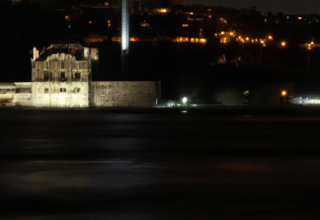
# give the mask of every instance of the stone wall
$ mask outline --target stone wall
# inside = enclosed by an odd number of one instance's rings
[[[37,107],[42,107],[65,108],[84,108],[89,107],[89,97],[88,90],[89,92],[88,82],[34,82],[32,86],[32,106]]]
[[[157,98],[160,98],[160,82],[154,81],[114,81],[112,82],[92,82],[91,91],[91,105],[94,107],[148,107],[156,105]]]

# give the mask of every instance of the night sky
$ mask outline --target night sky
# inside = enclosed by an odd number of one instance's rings
[[[184,0],[184,5],[200,4],[214,6],[220,6],[234,8],[238,9],[245,8],[249,8],[256,5],[257,10],[261,12],[265,12],[272,11],[273,13],[282,12],[286,14],[292,14],[293,12],[298,13],[302,13],[302,14],[306,13],[308,14],[316,12],[319,13],[320,11],[320,1],[318,0],[267,0],[263,1],[249,0],[241,0],[243,1],[235,0],[226,0],[222,1],[210,0]]]

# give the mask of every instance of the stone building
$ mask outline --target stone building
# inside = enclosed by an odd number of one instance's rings
[[[77,108],[100,107],[147,107],[154,106],[160,98],[160,91],[161,83],[153,81],[120,81],[114,82],[110,81],[96,82],[92,82],[92,72],[93,66],[98,64],[99,56],[99,52],[97,48],[93,48],[83,47],[78,44],[70,44],[66,45],[60,44],[58,45],[53,45],[43,49],[41,53],[35,48],[33,50],[33,57],[31,58],[32,70],[31,78],[33,82],[23,83],[10,83],[0,84],[0,102],[5,103],[10,106],[25,106],[55,108]]]
[[[55,107],[59,108],[68,107],[74,108],[75,107],[89,107],[89,87],[91,80],[91,67],[92,59],[97,59],[94,57],[90,57],[92,48],[84,48],[80,45],[52,45],[42,52],[38,58],[38,52],[34,48],[34,56],[31,60],[32,66],[32,105],[38,107]]]

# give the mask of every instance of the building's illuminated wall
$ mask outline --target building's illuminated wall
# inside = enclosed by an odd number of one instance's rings
[[[118,82],[92,82],[91,93],[92,103],[94,107],[146,107],[155,106],[157,98],[160,98],[160,86],[161,88],[160,82],[152,81],[135,81],[129,82],[122,81]]]
[[[122,40],[121,45],[122,43],[122,49],[124,53],[128,53],[129,51],[129,20],[130,4],[130,0],[122,0],[122,31],[121,29]]]
[[[67,54],[61,53],[63,54],[53,54],[44,61],[35,61],[33,67],[34,65],[33,72],[33,82],[41,82],[48,81],[57,82],[63,80],[67,82],[71,82],[75,80],[75,74],[80,72],[81,81],[88,81],[88,78],[91,72],[91,60],[79,60],[81,61],[76,60],[74,56]],[[64,73],[65,75],[64,79],[61,78],[61,73]]]
[[[89,95],[88,90],[89,92],[88,82],[74,82],[70,83],[66,82],[34,82],[32,86],[32,105],[35,107],[43,107],[66,108],[82,108],[89,107]]]
[[[58,108],[71,107],[89,107],[89,86],[91,75],[91,61],[89,58],[89,51],[84,50],[84,51],[84,60],[76,60],[75,56],[68,54],[53,54],[49,56],[43,61],[34,61],[33,68],[32,101],[32,105],[36,107],[54,107]]]

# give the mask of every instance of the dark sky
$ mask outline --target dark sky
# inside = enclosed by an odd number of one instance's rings
[[[252,0],[225,0],[221,1],[213,0],[184,0],[184,5],[200,4],[214,6],[232,7],[238,9],[245,8],[249,8],[256,5],[257,10],[261,12],[266,12],[271,11],[275,13],[280,12],[287,14],[292,14],[293,12],[305,14],[306,13],[310,14],[315,12],[320,13],[320,0],[266,0],[262,1]]]

